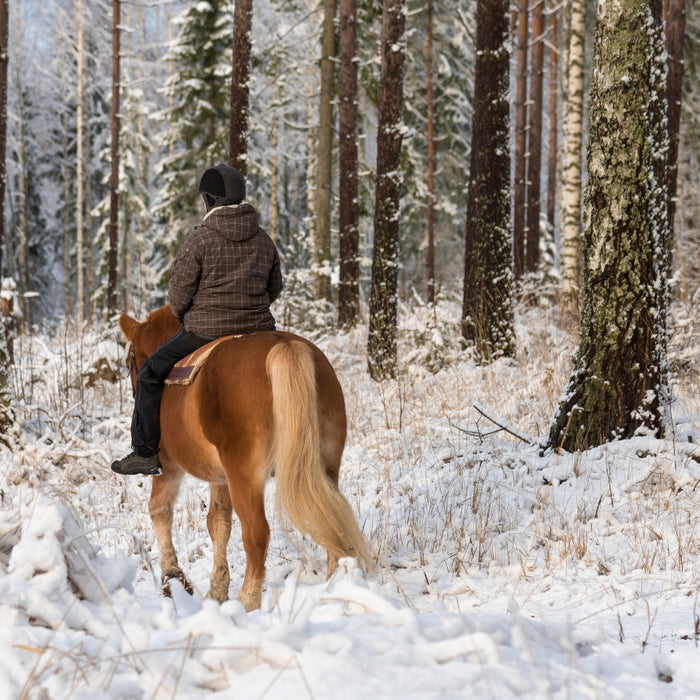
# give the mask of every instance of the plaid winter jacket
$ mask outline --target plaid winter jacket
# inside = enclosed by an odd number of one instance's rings
[[[229,334],[240,334],[275,329],[275,321],[269,306],[279,295],[283,287],[278,252],[272,240],[258,224],[258,213],[248,202],[235,205],[216,207],[208,212],[202,224],[189,234],[173,266],[169,289],[169,302],[175,316],[183,322],[186,330],[202,336],[217,337]]]

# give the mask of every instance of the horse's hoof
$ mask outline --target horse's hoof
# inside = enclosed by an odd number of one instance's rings
[[[184,589],[189,595],[193,595],[194,591],[191,585],[184,574],[181,570],[165,572],[161,577],[162,591],[163,595],[167,597],[172,597],[170,586],[170,582],[173,580],[179,580]]]
[[[210,588],[205,598],[214,600],[221,604],[225,602],[229,599],[228,592],[228,585],[226,588],[221,590]]]

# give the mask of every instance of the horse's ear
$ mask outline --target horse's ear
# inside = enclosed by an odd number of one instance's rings
[[[121,314],[119,318],[119,325],[122,332],[127,340],[129,341],[133,340],[135,329],[138,324],[136,320],[126,314]]]

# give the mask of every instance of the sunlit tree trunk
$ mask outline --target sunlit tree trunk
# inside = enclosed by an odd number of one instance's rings
[[[561,246],[560,254],[564,303],[566,308],[574,311],[578,306],[578,297],[580,286],[581,257],[582,201],[583,127],[585,17],[585,0],[569,0],[569,23],[565,68],[566,74],[565,105],[563,111],[563,160],[561,172],[562,194],[560,224]]]
[[[229,163],[243,174],[247,175],[247,148],[249,109],[249,85],[252,23],[252,0],[236,0],[234,12],[233,45],[230,123],[229,140]]]
[[[359,314],[359,223],[358,176],[357,114],[357,0],[340,0],[339,84],[338,90],[339,154],[339,278],[338,328],[351,328],[357,323]]]
[[[550,431],[549,446],[569,450],[584,449],[618,438],[628,438],[640,432],[657,436],[663,435],[662,407],[665,391],[665,375],[668,251],[666,167],[667,146],[665,84],[666,70],[660,0],[605,0],[600,2],[595,40],[590,105],[590,128],[585,199],[587,225],[585,229],[581,335],[574,359],[574,369]]]
[[[475,80],[469,189],[468,193],[462,326],[464,339],[473,344],[479,359],[485,362],[500,356],[512,356],[515,351],[512,288],[512,236],[510,222],[510,158],[508,0],[478,0],[477,7]]]
[[[319,271],[317,280],[319,297],[331,301],[330,271],[331,251],[331,197],[333,126],[333,97],[335,81],[335,33],[334,22],[336,10],[336,0],[324,0],[324,11],[319,106],[319,115],[316,186],[316,216],[315,261]]]
[[[377,143],[377,164],[375,197],[374,240],[371,280],[370,315],[368,345],[368,366],[370,374],[376,380],[395,376],[397,367],[398,256],[399,246],[399,202],[401,179],[402,116],[403,98],[403,77],[405,53],[405,0],[384,0],[382,32],[382,65],[381,69]]]

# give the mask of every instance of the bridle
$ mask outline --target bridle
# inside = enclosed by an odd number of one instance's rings
[[[136,355],[133,341],[128,341],[126,348],[126,367],[128,371],[128,375],[131,381],[132,387],[132,393],[135,397],[135,389],[136,383],[134,380],[134,375],[138,373],[138,369],[136,361]]]

